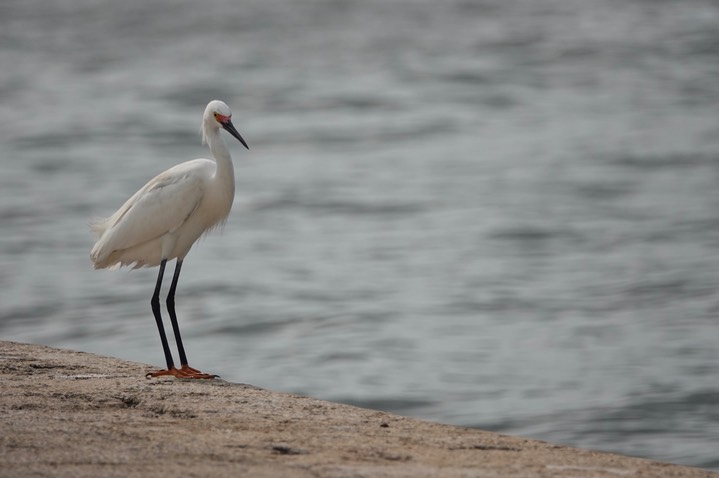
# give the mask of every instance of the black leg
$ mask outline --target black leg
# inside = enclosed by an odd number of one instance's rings
[[[172,281],[167,298],[167,307],[170,317],[173,329],[175,340],[178,348],[181,366],[187,366],[188,362],[183,345],[181,337],[178,323],[175,311],[175,300],[174,300],[176,288],[182,265],[182,260],[177,259],[176,265]]]
[[[163,348],[167,364],[167,369],[170,370],[174,368],[174,364],[165,332],[161,315],[161,312],[159,300],[159,295],[167,260],[162,260],[159,270],[156,286],[151,301],[152,312],[155,317]]]

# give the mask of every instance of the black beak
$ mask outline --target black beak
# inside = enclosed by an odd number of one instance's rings
[[[221,123],[223,128],[227,131],[233,136],[237,139],[249,150],[249,147],[238,131],[236,129],[230,120],[227,121],[223,123]]]

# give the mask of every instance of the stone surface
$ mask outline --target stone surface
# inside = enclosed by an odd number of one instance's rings
[[[0,341],[0,477],[147,477],[170,476],[197,477],[224,476],[271,477],[647,477],[719,477],[719,473],[605,453],[559,446],[539,441],[423,421],[219,380],[145,379],[150,366],[89,354],[40,346]]]

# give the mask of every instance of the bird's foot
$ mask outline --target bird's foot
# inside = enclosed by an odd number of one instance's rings
[[[169,375],[179,378],[186,379],[211,379],[218,378],[218,375],[204,373],[187,365],[183,365],[180,369],[173,367],[169,369],[152,372],[146,374],[146,379]]]
[[[219,378],[219,375],[214,374],[210,374],[204,373],[194,368],[193,368],[186,364],[182,366],[180,370],[185,373],[188,373],[194,375],[190,378],[209,379]]]

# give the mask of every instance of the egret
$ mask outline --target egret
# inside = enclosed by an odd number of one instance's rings
[[[189,366],[181,338],[175,308],[175,293],[183,261],[197,238],[226,221],[234,199],[234,170],[230,153],[220,131],[221,127],[237,139],[249,150],[248,145],[231,122],[232,112],[223,101],[215,100],[208,104],[203,114],[202,131],[203,143],[208,145],[214,159],[196,159],[179,164],[159,174],[133,195],[110,217],[90,223],[98,239],[89,255],[95,268],[117,268],[129,264],[134,268],[160,266],[151,303],[151,308],[156,321],[168,369],[149,373],[147,378],[170,375],[180,378],[209,379],[217,376],[201,372]],[[180,359],[180,369],[175,366],[166,335],[161,314],[159,296],[167,261],[177,260],[166,302]]]

